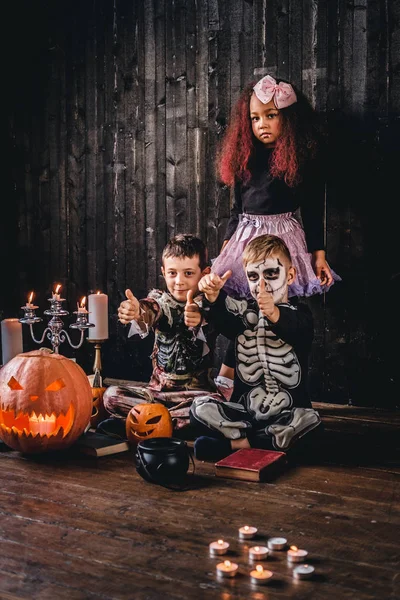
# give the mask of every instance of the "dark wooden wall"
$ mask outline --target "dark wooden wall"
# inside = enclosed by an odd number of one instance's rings
[[[54,282],[62,282],[70,311],[80,296],[101,288],[110,298],[110,339],[103,347],[104,375],[111,377],[140,378],[148,376],[151,340],[128,347],[115,315],[127,285],[140,297],[151,287],[161,286],[160,253],[169,236],[190,230],[206,240],[212,257],[218,254],[229,213],[229,191],[217,182],[214,170],[215,150],[242,85],[267,73],[292,80],[325,116],[331,133],[331,174],[327,188],[326,229],[328,260],[344,280],[325,296],[309,300],[317,323],[311,367],[311,391],[313,400],[393,407],[398,401],[399,317],[395,314],[399,281],[398,241],[399,203],[397,172],[399,168],[400,60],[400,4],[394,0],[68,0],[14,0],[4,19],[6,49],[2,76],[9,135],[4,159],[5,171],[0,243],[2,270],[0,309],[2,318],[21,314],[19,307],[33,288],[42,312]],[[89,373],[94,350],[86,345],[76,355]]]

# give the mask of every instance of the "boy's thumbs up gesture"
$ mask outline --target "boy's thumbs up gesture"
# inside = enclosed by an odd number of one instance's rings
[[[230,269],[224,273],[224,275],[220,276],[215,273],[210,273],[203,276],[200,281],[198,285],[200,291],[204,293],[207,299],[210,303],[214,303],[217,299],[220,291],[226,282],[232,275],[232,271]]]
[[[257,295],[257,302],[260,310],[263,315],[268,318],[273,322],[276,322],[279,318],[279,309],[275,306],[273,297],[273,293],[270,285],[266,282],[263,276],[260,281],[259,291]]]
[[[196,327],[200,324],[202,319],[199,307],[194,301],[194,292],[190,289],[187,294],[187,300],[184,311],[184,322],[187,327]]]
[[[134,320],[138,320],[140,313],[140,307],[139,302],[130,289],[126,289],[125,294],[127,299],[122,302],[121,303],[118,309],[118,317],[120,322],[124,324],[128,324]]]

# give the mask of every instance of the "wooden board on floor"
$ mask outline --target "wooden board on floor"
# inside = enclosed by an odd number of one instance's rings
[[[1,483],[0,492],[0,599],[113,600],[204,600],[241,599],[245,600],[290,599],[387,599],[400,597],[399,536],[399,457],[398,414],[364,415],[350,408],[323,405],[320,410],[326,426],[326,439],[316,454],[294,463],[274,483],[252,483],[214,477],[214,464],[195,461],[195,473],[190,467],[186,491],[173,491],[147,482],[136,472],[133,452],[99,458],[83,457],[69,452],[30,458],[12,450],[0,452]],[[285,536],[289,543],[308,550],[310,562],[317,571],[312,581],[295,581],[284,552],[276,552],[264,565],[275,573],[268,588],[253,588],[249,582],[248,547],[255,544],[265,544],[270,536]],[[215,568],[220,559],[208,556],[208,544],[220,538],[230,542],[229,559],[239,563],[239,574],[232,580],[222,581],[216,578]],[[245,523],[258,527],[258,538],[249,542],[240,542],[236,531]]]

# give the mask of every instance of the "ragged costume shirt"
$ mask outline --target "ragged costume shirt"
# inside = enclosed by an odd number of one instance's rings
[[[141,320],[146,324],[146,331],[141,330],[134,321],[131,325],[129,335],[138,334],[144,338],[152,328],[155,335],[155,339],[152,357],[153,372],[149,384],[150,389],[156,391],[207,390],[212,391],[216,390],[210,371],[212,367],[215,344],[217,333],[212,325],[204,324],[196,328],[188,328],[184,322],[184,311],[186,302],[177,302],[168,291],[152,290],[148,296],[140,301]],[[202,295],[196,297],[194,301],[201,307]]]

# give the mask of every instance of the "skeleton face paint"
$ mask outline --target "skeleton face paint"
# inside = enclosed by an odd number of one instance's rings
[[[248,282],[251,294],[256,299],[260,289],[260,281],[262,277],[265,281],[266,285],[266,290],[272,292],[275,304],[286,301],[287,287],[287,272],[285,267],[279,259],[271,256],[264,260],[256,263],[248,263],[245,268]]]

